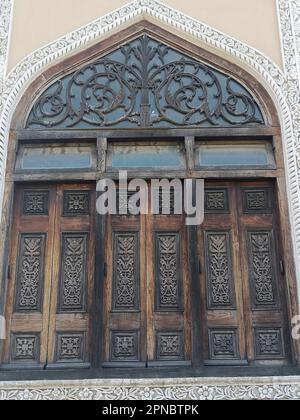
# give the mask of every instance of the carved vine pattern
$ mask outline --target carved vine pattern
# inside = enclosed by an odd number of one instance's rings
[[[251,257],[250,265],[252,281],[252,285],[254,293],[254,304],[258,306],[269,305],[274,305],[276,302],[275,296],[272,264],[271,243],[270,232],[260,232],[256,233],[250,232],[250,237]]]
[[[208,261],[207,260],[208,268],[208,298],[210,306],[231,306],[233,303],[232,276],[231,262],[229,244],[229,238],[227,233],[223,233],[213,234],[211,233],[207,235]]]
[[[158,289],[159,295],[158,306],[161,308],[166,308],[170,307],[177,308],[180,306],[179,295],[179,288],[178,273],[179,267],[178,262],[179,254],[178,256],[177,244],[178,236],[177,234],[169,235],[162,234],[164,235],[158,235]]]
[[[60,309],[64,311],[84,310],[85,303],[84,300],[84,292],[86,280],[86,266],[87,250],[86,251],[87,244],[87,238],[85,234],[79,236],[67,235],[63,235],[63,250],[62,261],[63,265],[61,285],[61,294]]]
[[[44,91],[35,103],[28,118],[27,127],[87,128],[92,127],[137,127],[200,126],[225,126],[255,124],[264,124],[262,113],[252,95],[239,83],[232,78],[200,62],[190,58],[155,40],[144,35],[104,57],[97,60],[58,80]]]
[[[44,251],[44,236],[24,236],[22,235],[20,244],[19,267],[17,280],[16,297],[15,307],[17,311],[36,311],[40,309],[41,303],[41,285],[43,273],[43,260],[42,262]]]
[[[115,271],[114,288],[115,292],[113,305],[115,309],[120,309],[124,308],[129,309],[136,309],[138,304],[137,299],[137,288],[136,279],[137,261],[136,257],[137,247],[137,238],[135,234],[120,234],[116,236],[115,264],[116,266]]]

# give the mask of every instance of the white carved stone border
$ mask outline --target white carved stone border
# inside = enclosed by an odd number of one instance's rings
[[[59,381],[15,382],[0,383],[0,400],[300,400],[300,377],[244,378],[231,377],[233,378],[189,378],[151,379],[129,380],[116,379],[86,380]]]
[[[300,0],[277,0],[279,22],[280,22],[284,67],[284,73],[269,59],[259,51],[212,28],[156,0],[136,0],[105,16],[33,52],[25,58],[5,77],[5,67],[9,38],[9,29],[13,4],[13,0],[0,0],[0,217],[1,214],[8,132],[12,115],[19,100],[29,83],[48,66],[57,60],[77,51],[110,31],[138,18],[151,18],[185,33],[196,41],[218,50],[233,60],[247,68],[266,86],[274,99],[281,119],[287,172],[287,181],[295,258],[298,281],[300,287],[300,85],[299,81],[300,61],[297,69],[297,51],[300,58]],[[192,379],[149,382],[147,387],[145,379],[140,383],[124,382],[120,383],[107,381],[51,382],[18,383],[0,383],[0,399],[17,398],[113,398],[182,398],[211,399],[264,398],[268,399],[300,398],[299,379],[276,378],[262,379],[247,379],[231,378],[227,380],[214,379]]]

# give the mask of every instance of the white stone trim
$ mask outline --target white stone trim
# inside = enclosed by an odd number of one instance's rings
[[[0,383],[0,400],[300,400],[300,377],[276,377],[248,378],[231,377],[229,378],[184,378],[124,380],[125,379],[110,379],[59,381],[7,382]]]

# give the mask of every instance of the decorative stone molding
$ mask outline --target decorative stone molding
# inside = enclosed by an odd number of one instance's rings
[[[293,233],[295,255],[299,284],[300,285],[300,142],[300,117],[299,84],[295,55],[296,49],[294,30],[291,7],[293,2],[298,4],[298,0],[277,0],[282,37],[285,71],[284,73],[269,59],[257,50],[218,31],[156,0],[136,0],[98,19],[33,52],[16,65],[6,78],[4,83],[0,108],[0,200],[2,196],[6,154],[6,149],[10,120],[17,103],[26,87],[43,69],[60,58],[76,51],[107,33],[137,18],[153,18],[157,21],[171,26],[191,36],[197,41],[225,52],[232,59],[245,65],[261,79],[276,99],[282,121],[288,178],[287,183],[289,191],[290,215]],[[11,11],[12,0],[2,0],[4,7],[5,24],[1,26],[6,34],[8,30],[8,18]],[[8,34],[2,43],[6,52]]]
[[[185,378],[125,380],[121,379],[82,380],[62,381],[12,382],[6,382],[0,383],[0,400],[300,400],[300,377],[284,377],[240,378],[232,377],[230,378]]]
[[[13,6],[13,0],[1,0],[0,3],[0,110],[3,105],[3,95],[2,95],[4,87],[5,71],[6,61],[7,57],[9,36],[11,19],[12,12]]]

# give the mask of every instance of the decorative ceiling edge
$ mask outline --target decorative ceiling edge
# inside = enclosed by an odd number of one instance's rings
[[[231,377],[229,378],[204,378],[136,379],[106,379],[58,381],[0,382],[0,400],[300,400],[300,377],[253,377],[249,378]]]
[[[150,17],[157,21],[168,25],[193,37],[195,40],[226,54],[231,59],[241,63],[256,73],[258,78],[265,84],[276,99],[276,103],[282,123],[287,174],[287,182],[294,249],[297,276],[300,291],[300,102],[299,98],[300,92],[296,56],[296,41],[294,23],[293,14],[298,17],[299,9],[294,5],[300,0],[277,0],[277,4],[285,72],[281,71],[276,64],[259,51],[192,18],[179,11],[156,0],[136,0],[84,26],[33,52],[19,62],[13,70],[7,75],[2,88],[2,101],[0,101],[0,204],[2,200],[6,157],[6,149],[10,120],[20,97],[29,83],[43,70],[58,59],[78,51],[95,39],[99,39],[109,32],[137,18]],[[10,16],[12,9],[12,0],[1,0],[2,14],[1,19],[6,22],[10,21]],[[7,55],[8,35],[1,39],[1,48]],[[10,29],[4,24],[1,28],[6,32]],[[3,207],[0,206],[0,216]]]

